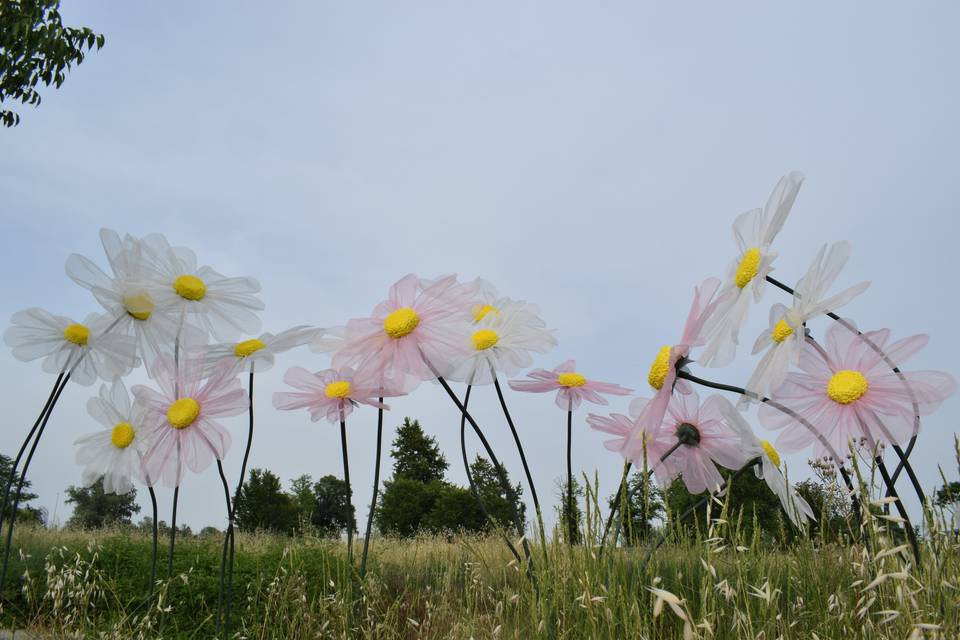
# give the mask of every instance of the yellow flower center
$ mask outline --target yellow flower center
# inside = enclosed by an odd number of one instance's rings
[[[565,372],[558,375],[558,384],[564,387],[579,387],[585,385],[587,381],[583,375],[575,372]]]
[[[204,281],[194,275],[184,274],[177,277],[174,281],[173,288],[178,295],[185,299],[193,301],[198,301],[204,298],[206,294],[206,287]]]
[[[473,310],[474,320],[475,323],[479,322],[490,313],[497,315],[499,314],[499,309],[489,304],[483,304],[481,305],[476,305]]]
[[[258,339],[251,339],[237,343],[234,348],[234,355],[238,358],[245,358],[262,349],[266,346],[265,343]]]
[[[473,344],[476,350],[480,351],[488,349],[496,345],[499,340],[499,336],[495,331],[488,329],[482,329],[475,332],[472,337]]]
[[[412,308],[406,307],[402,307],[392,312],[384,319],[383,324],[385,333],[392,339],[400,339],[412,333],[419,326],[420,319],[418,315]]]
[[[111,440],[113,445],[119,449],[123,449],[130,445],[133,441],[135,436],[135,431],[132,426],[126,422],[122,422],[115,425],[111,434]]]
[[[840,370],[831,377],[828,383],[826,392],[828,397],[837,403],[846,405],[854,402],[858,400],[867,392],[869,385],[867,378],[860,371],[850,370]]]
[[[68,341],[79,346],[86,346],[89,338],[90,332],[89,328],[81,324],[74,323],[67,326],[63,333],[64,338]]]
[[[780,319],[771,331],[771,337],[774,342],[781,343],[794,333],[793,328],[787,323],[785,319]]]
[[[665,344],[659,351],[651,365],[648,375],[648,382],[654,389],[659,391],[663,386],[669,371],[670,363],[671,347]]]
[[[754,247],[747,250],[742,257],[737,269],[734,280],[737,286],[741,289],[747,286],[752,279],[757,275],[761,259],[761,254],[758,248]]]
[[[192,398],[188,397],[184,397],[173,402],[169,407],[167,413],[167,418],[170,425],[177,429],[182,429],[191,425],[197,418],[201,409],[200,404]]]
[[[149,318],[155,306],[151,299],[145,294],[138,294],[136,295],[124,296],[122,302],[127,313],[132,317],[137,320],[143,321]]]
[[[340,380],[328,384],[325,389],[324,393],[328,398],[337,399],[342,399],[349,396],[351,389],[351,384],[347,381]]]
[[[769,459],[775,466],[780,467],[780,457],[778,452],[768,440],[761,440],[761,445],[764,451]]]

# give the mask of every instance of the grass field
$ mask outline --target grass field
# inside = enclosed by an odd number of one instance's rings
[[[618,549],[599,557],[595,546],[551,546],[546,555],[534,544],[536,588],[499,538],[426,537],[409,540],[373,539],[369,573],[362,589],[347,571],[345,544],[317,539],[238,534],[233,613],[234,637],[263,638],[740,638],[960,638],[960,545],[954,536],[936,532],[922,536],[923,560],[916,567],[907,545],[897,545],[888,534],[886,517],[875,504],[862,527],[867,535],[856,544],[819,547],[807,539],[781,549],[759,539],[743,540],[721,516],[702,535],[668,541],[643,568],[644,548]],[[5,625],[40,631],[55,637],[138,638],[213,638],[221,539],[191,538],[178,543],[173,579],[160,585],[153,606],[146,607],[151,539],[131,530],[76,532],[22,529],[14,542],[21,553],[12,567],[2,615]]]

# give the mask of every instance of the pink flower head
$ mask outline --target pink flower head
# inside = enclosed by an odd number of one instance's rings
[[[377,305],[370,317],[350,320],[346,327],[345,343],[333,357],[333,367],[369,368],[386,379],[408,376],[417,381],[435,379],[434,369],[444,376],[449,369],[452,361],[463,354],[465,347],[462,337],[470,320],[472,288],[458,283],[455,276],[440,277],[419,290],[417,276],[410,273],[391,287],[388,299]]]
[[[637,422],[649,430],[656,430],[663,421],[674,390],[682,394],[690,393],[693,389],[686,381],[677,379],[677,369],[688,360],[692,348],[705,344],[704,326],[715,312],[718,306],[724,302],[725,296],[715,296],[721,284],[717,278],[708,278],[695,289],[695,294],[678,344],[662,346],[650,367],[647,380],[656,393],[653,399],[647,403]],[[642,438],[633,437],[626,439],[624,455],[627,459],[637,459],[643,452],[637,447],[642,445]]]
[[[692,389],[689,393],[674,396],[669,403],[667,413],[648,448],[658,451],[667,450],[680,442],[680,446],[662,461],[651,464],[660,484],[665,486],[679,475],[690,493],[695,494],[708,490],[713,491],[725,481],[717,468],[718,464],[728,469],[738,469],[749,460],[749,456],[741,450],[739,433],[726,420],[724,409],[731,406],[728,400],[718,395],[709,396],[701,406],[697,395]]]
[[[817,456],[833,458],[846,453],[851,440],[858,444],[862,441],[871,448],[877,443],[902,444],[915,434],[914,401],[918,415],[929,415],[958,388],[956,380],[947,373],[932,371],[902,372],[906,385],[869,343],[884,351],[891,361],[899,366],[925,346],[929,340],[926,335],[909,336],[888,345],[890,331],[886,329],[864,333],[861,337],[836,322],[826,331],[826,348],[822,351],[811,342],[806,344],[799,361],[800,372],[789,373],[783,384],[774,392],[772,397],[815,427],[820,434],[814,434],[796,418],[768,405],[760,406],[759,418],[764,427],[772,430],[785,429],[777,438],[776,446],[786,452],[800,451],[814,442]]]
[[[510,380],[508,386],[517,391],[541,393],[557,390],[556,403],[560,408],[571,411],[579,407],[583,400],[600,405],[607,405],[608,401],[600,394],[617,395],[629,395],[633,391],[615,384],[590,380],[576,371],[576,360],[568,360],[559,365],[551,371],[536,369],[526,375],[534,380]]]
[[[330,423],[335,423],[350,414],[355,406],[363,404],[385,409],[390,408],[378,400],[379,397],[393,397],[402,395],[403,391],[389,385],[385,385],[377,372],[368,368],[355,371],[349,367],[338,369],[328,369],[312,373],[301,367],[291,367],[284,376],[284,381],[299,391],[291,392],[276,392],[273,396],[273,407],[282,410],[308,409],[313,422],[325,417]]]
[[[160,385],[160,392],[140,384],[131,389],[137,401],[146,411],[145,424],[150,445],[142,460],[144,474],[149,484],[161,483],[170,487],[179,487],[185,468],[197,473],[206,469],[214,459],[223,460],[230,445],[231,436],[216,418],[240,415],[249,408],[248,394],[242,389],[235,368],[226,360],[204,380],[203,373],[205,353],[199,352],[182,356],[178,371],[171,357],[163,354],[157,358],[151,370],[151,377]]]
[[[623,454],[627,448],[626,444],[629,439],[635,437],[641,440],[641,448],[645,441],[647,466],[651,469],[669,447],[660,440],[652,439],[650,435],[638,421],[643,409],[650,400],[642,398],[635,398],[631,403],[629,409],[629,415],[614,413],[607,416],[603,416],[590,413],[587,418],[588,424],[594,429],[616,436],[604,442],[605,449]],[[640,449],[640,457],[629,460],[639,467],[643,467],[643,448]]]

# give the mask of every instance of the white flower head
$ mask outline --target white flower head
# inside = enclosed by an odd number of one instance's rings
[[[251,373],[268,371],[273,366],[276,354],[307,344],[314,340],[319,330],[308,326],[297,326],[276,334],[264,333],[258,337],[236,342],[231,342],[212,345],[206,350],[205,376],[209,376],[222,360],[231,360],[238,370]]]
[[[848,288],[828,298],[824,297],[838,276],[849,257],[851,248],[849,243],[843,241],[822,247],[803,278],[796,284],[793,306],[788,308],[781,304],[775,304],[770,310],[769,327],[758,336],[753,349],[754,355],[766,350],[746,386],[747,390],[759,397],[768,395],[783,383],[790,368],[796,366],[803,350],[805,339],[804,323],[825,312],[835,310],[846,304],[869,287],[869,282],[863,282]],[[751,399],[744,395],[740,403],[746,403]]]
[[[141,471],[141,458],[147,447],[143,422],[144,412],[142,408],[131,403],[130,397],[122,381],[118,380],[111,386],[101,385],[98,396],[91,398],[87,403],[88,413],[105,428],[100,431],[80,437],[74,443],[80,447],[76,453],[76,461],[83,466],[82,481],[84,486],[92,486],[98,479],[103,478],[104,493],[125,494],[133,488],[133,480],[144,481]]]
[[[778,452],[768,441],[757,438],[742,414],[733,407],[729,402],[725,402],[721,410],[730,426],[739,434],[743,452],[751,459],[759,457],[762,463],[754,468],[755,474],[764,481],[777,497],[792,523],[798,527],[809,520],[816,520],[813,509],[788,483],[781,469],[781,462]]]
[[[498,306],[487,305],[482,314],[474,313],[475,323],[463,326],[464,354],[456,362],[449,378],[475,385],[491,384],[497,374],[512,376],[533,365],[532,353],[546,353],[557,345],[557,341],[540,317],[530,311],[536,307],[524,302],[517,302],[507,298],[496,299]]]
[[[114,332],[135,336],[139,353],[148,367],[159,354],[171,351],[176,334],[178,318],[171,313],[170,309],[158,308],[151,295],[139,241],[128,234],[121,238],[116,231],[101,228],[100,237],[113,276],[108,275],[89,259],[77,254],[70,255],[66,262],[66,273],[76,283],[89,290],[111,316],[118,319]]]
[[[234,340],[243,335],[251,335],[260,332],[261,324],[256,312],[264,309],[263,303],[255,294],[261,290],[257,279],[246,277],[225,277],[208,266],[198,267],[195,254],[187,248],[170,246],[165,237],[159,234],[150,234],[141,240],[142,257],[150,295],[158,308],[169,310],[179,319],[191,319],[220,342]]]
[[[316,334],[309,344],[310,350],[316,353],[326,354],[332,357],[344,346],[346,339],[346,326],[336,326],[334,327],[318,329]]]
[[[73,381],[85,386],[93,384],[98,378],[110,382],[126,375],[139,364],[136,354],[136,344],[133,337],[115,332],[114,319],[100,314],[89,314],[82,323],[77,323],[65,316],[55,316],[40,308],[30,308],[14,314],[11,319],[13,325],[4,332],[4,341],[11,347],[14,357],[22,361],[30,361],[44,357],[42,366],[44,371],[55,374],[70,373]]]
[[[731,294],[705,329],[709,340],[697,361],[704,366],[719,367],[729,364],[735,355],[739,331],[746,319],[751,302],[760,302],[765,286],[765,279],[772,270],[772,264],[778,254],[770,250],[770,246],[782,227],[791,209],[804,178],[800,172],[794,171],[780,179],[763,209],[753,209],[738,216],[733,225],[734,236],[740,253],[731,263],[720,296]]]

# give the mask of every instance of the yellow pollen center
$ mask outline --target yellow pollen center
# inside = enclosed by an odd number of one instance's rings
[[[474,306],[474,321],[475,323],[479,322],[490,313],[497,315],[499,315],[499,309],[489,304],[484,304]]]
[[[659,351],[651,365],[648,375],[648,382],[654,389],[659,391],[663,386],[669,371],[670,363],[671,347],[665,344]]]
[[[761,440],[761,445],[764,451],[769,459],[775,466],[780,467],[780,458],[779,454],[773,446],[768,440]]]
[[[837,403],[846,405],[854,402],[858,400],[867,392],[869,385],[867,378],[860,371],[850,370],[840,370],[831,377],[828,383],[826,392],[828,397]]]
[[[123,297],[123,304],[126,311],[130,316],[137,320],[143,321],[149,318],[155,306],[151,299],[145,294],[138,294]]]
[[[115,425],[111,434],[111,440],[113,445],[119,449],[124,449],[132,443],[135,435],[135,431],[130,423],[122,422]]]
[[[412,333],[419,326],[420,319],[418,315],[412,308],[406,307],[402,307],[392,312],[384,319],[383,324],[385,333],[392,339],[400,339]]]
[[[771,337],[774,342],[781,343],[794,333],[793,328],[787,323],[785,319],[780,319],[771,331]]]
[[[198,301],[204,298],[206,294],[206,287],[204,281],[194,275],[184,274],[177,277],[174,281],[173,288],[178,295],[185,299],[193,301]]]
[[[238,358],[245,358],[262,349],[266,346],[265,343],[258,339],[251,339],[237,343],[234,348],[234,355]]]
[[[558,375],[558,384],[564,387],[580,387],[586,384],[587,380],[583,375],[575,372],[565,372]]]
[[[737,286],[741,289],[747,286],[752,279],[757,275],[761,259],[761,254],[758,248],[754,247],[747,250],[742,257],[737,269],[734,280]]]
[[[473,344],[476,350],[480,351],[488,349],[496,345],[499,340],[499,336],[495,331],[488,329],[482,329],[475,332],[472,337]]]
[[[74,323],[67,326],[63,333],[64,338],[68,341],[79,346],[86,346],[88,342],[90,331],[87,327],[81,324]]]
[[[198,417],[201,409],[200,404],[192,398],[188,397],[184,397],[173,402],[169,407],[167,413],[167,418],[169,423],[173,428],[182,429],[191,425]]]
[[[325,389],[324,393],[328,398],[337,399],[342,399],[349,396],[351,389],[351,384],[347,381],[340,380],[328,384]]]

